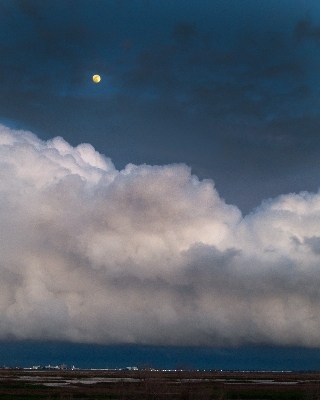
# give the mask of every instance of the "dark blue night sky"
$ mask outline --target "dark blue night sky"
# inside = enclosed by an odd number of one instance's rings
[[[29,349],[36,355],[33,363],[81,363],[85,354],[92,354],[82,366],[106,366],[130,363],[147,363],[162,367],[184,364],[197,368],[238,369],[319,369],[320,325],[320,193],[320,3],[313,0],[0,0],[0,341],[0,365],[31,363]],[[101,75],[101,83],[91,81],[94,74]],[[63,361],[61,351],[70,354]]]
[[[4,124],[31,130],[44,140],[59,135],[73,145],[85,142],[91,143],[98,151],[110,157],[119,169],[130,163],[164,164],[182,162],[190,166],[200,178],[213,178],[221,196],[229,203],[236,204],[247,214],[265,198],[302,190],[317,191],[319,179],[319,79],[320,8],[317,1],[287,0],[240,0],[203,0],[199,2],[191,0],[131,0],[23,1],[0,1],[1,35],[1,80],[0,117]],[[95,72],[103,76],[100,85],[92,86],[91,77]]]

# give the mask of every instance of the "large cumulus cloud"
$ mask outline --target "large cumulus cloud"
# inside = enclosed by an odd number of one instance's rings
[[[30,132],[15,131],[0,125],[0,338],[51,340],[65,340],[77,342],[188,345],[225,345],[262,344],[320,346],[320,316],[319,265],[320,243],[320,195],[311,193],[289,194],[267,201],[244,218],[236,206],[224,204],[211,180],[199,180],[186,165],[147,166],[128,165],[121,171],[117,171],[111,161],[97,152],[87,143],[73,148],[59,136],[44,143]]]

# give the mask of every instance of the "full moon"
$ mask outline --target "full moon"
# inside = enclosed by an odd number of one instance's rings
[[[99,83],[101,79],[102,78],[98,75],[94,75],[92,78],[95,83]]]

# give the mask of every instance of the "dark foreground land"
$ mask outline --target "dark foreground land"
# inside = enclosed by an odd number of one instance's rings
[[[45,370],[18,370],[2,369],[0,373],[0,399],[133,399],[173,399],[195,399],[199,400],[214,399],[245,399],[310,400],[320,399],[320,373],[266,372],[218,372],[178,371],[172,372],[144,370],[140,371],[123,371],[61,370],[57,371]]]

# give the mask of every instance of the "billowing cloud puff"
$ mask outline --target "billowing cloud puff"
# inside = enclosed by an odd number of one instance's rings
[[[265,202],[244,219],[237,207],[225,204],[210,180],[199,181],[186,165],[141,166],[129,165],[122,171],[117,171],[111,161],[97,152],[87,143],[73,148],[60,137],[44,142],[30,132],[15,131],[0,125],[0,339],[8,338],[101,343],[125,343],[214,346],[252,344],[320,346],[320,316],[320,195],[311,193],[289,194]]]

